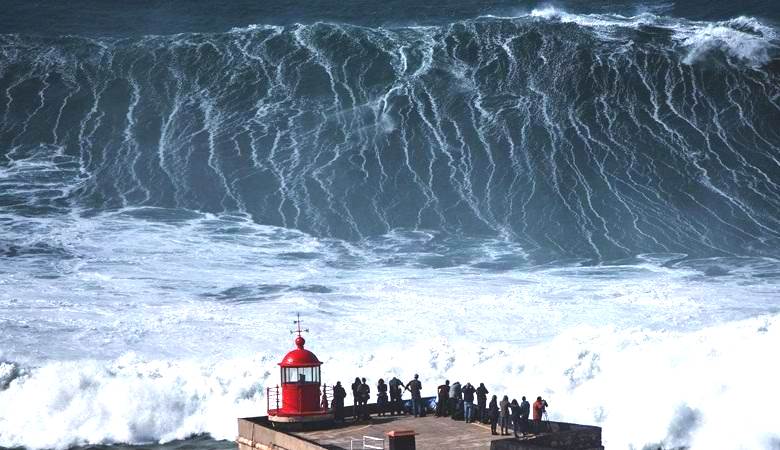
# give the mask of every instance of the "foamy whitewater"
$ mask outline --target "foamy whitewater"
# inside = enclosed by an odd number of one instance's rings
[[[291,348],[294,313],[302,313],[309,347],[324,361],[323,381],[421,376],[426,395],[445,379],[485,383],[493,394],[547,398],[551,419],[600,425],[608,449],[780,449],[777,420],[780,329],[780,60],[776,25],[747,15],[714,21],[676,19],[653,9],[631,14],[577,13],[546,6],[508,16],[490,15],[438,25],[380,27],[325,23],[236,27],[224,32],[118,37],[0,34],[0,448],[63,449],[93,444],[147,445],[156,448],[184,439],[195,448],[232,448],[237,418],[265,413],[265,388],[279,383],[277,362]]]

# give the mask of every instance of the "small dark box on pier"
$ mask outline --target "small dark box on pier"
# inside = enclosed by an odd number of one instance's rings
[[[416,433],[412,430],[396,430],[385,433],[387,434],[389,443],[389,450],[416,450],[415,439]]]

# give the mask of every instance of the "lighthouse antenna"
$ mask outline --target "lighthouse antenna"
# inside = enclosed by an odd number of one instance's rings
[[[292,330],[291,329],[290,334],[297,333],[299,337],[304,332],[309,332],[309,328],[301,328],[302,321],[300,318],[300,313],[296,313],[297,318],[298,319],[293,322],[296,326],[297,330]]]

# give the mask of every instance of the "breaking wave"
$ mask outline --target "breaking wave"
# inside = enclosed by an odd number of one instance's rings
[[[326,382],[351,380],[357,372],[373,383],[381,376],[393,373],[406,378],[419,371],[428,394],[444,379],[486,383],[493,392],[513,397],[542,395],[550,401],[550,419],[596,423],[604,427],[604,442],[611,448],[768,448],[779,439],[772,412],[780,397],[773,387],[777,364],[772,355],[780,339],[777,314],[708,328],[692,333],[656,332],[639,329],[619,331],[608,328],[581,328],[568,331],[546,343],[529,346],[499,340],[486,345],[456,337],[420,342],[402,351],[373,342],[358,344],[357,354],[319,344],[316,352],[340,364],[326,364],[323,374]],[[277,380],[277,360],[267,355],[215,362],[146,360],[133,353],[111,361],[52,362],[28,370],[0,394],[0,446],[38,448],[66,448],[77,444],[165,442],[207,432],[217,439],[233,440],[236,432],[235,417],[256,415],[265,410],[264,388]],[[753,414],[733,414],[748,400]],[[722,433],[723,428],[739,429],[741,433]],[[410,367],[409,361],[419,361],[418,367]]]

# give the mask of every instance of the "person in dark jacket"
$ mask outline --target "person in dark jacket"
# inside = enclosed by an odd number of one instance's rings
[[[509,406],[510,402],[507,395],[505,395],[499,404],[500,414],[500,421],[501,435],[509,435],[508,428],[509,430],[510,415]]]
[[[415,374],[413,379],[405,386],[405,390],[409,390],[412,395],[412,410],[415,417],[424,415],[422,410],[421,387],[422,389],[421,383],[419,380],[419,375]]]
[[[360,414],[359,416],[361,420],[367,420],[371,418],[368,412],[367,404],[370,397],[370,387],[367,383],[365,378],[362,378],[362,384],[358,387],[358,391],[360,406]]]
[[[345,390],[338,380],[336,384],[333,388],[333,399],[331,404],[333,408],[334,412],[334,420],[337,422],[344,422],[344,399],[346,398],[347,394]]]
[[[377,411],[379,416],[383,416],[387,411],[388,396],[387,391],[388,391],[388,387],[384,380],[380,378],[378,382],[377,389]]]
[[[358,391],[362,383],[359,377],[356,377],[354,382],[351,384],[351,388],[353,396],[353,416],[354,420],[359,420],[360,416],[361,416],[360,411],[361,402],[360,401],[360,395]]]
[[[463,398],[464,406],[464,421],[469,424],[472,420],[474,396],[476,389],[468,381],[462,389]]]
[[[477,405],[476,416],[477,420],[484,423],[486,420],[486,409],[487,395],[489,392],[484,385],[484,383],[480,383],[479,387],[476,389],[477,401]]]
[[[497,435],[496,430],[500,414],[496,395],[493,395],[489,404],[487,410],[488,417],[490,421],[491,431],[492,435]]]
[[[519,403],[514,398],[510,404],[511,413],[511,417],[513,428],[514,437],[519,437],[518,433],[521,427],[521,408]]]
[[[521,431],[523,435],[529,432],[528,420],[530,413],[530,404],[524,395],[520,404],[520,411]]]
[[[401,388],[403,384],[398,378],[394,376],[388,383],[389,390],[390,396],[390,403],[391,415],[399,414],[399,415],[404,413],[402,403],[402,392]]]
[[[450,381],[446,380],[444,384],[438,386],[437,390],[437,394],[436,417],[443,417],[447,415],[447,405],[449,396],[450,386]]]

